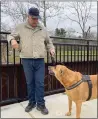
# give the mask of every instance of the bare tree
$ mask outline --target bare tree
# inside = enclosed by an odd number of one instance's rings
[[[63,6],[64,3],[58,2],[52,2],[42,1],[40,4],[40,12],[44,15],[42,17],[44,25],[47,26],[47,20],[50,18],[55,18],[53,17],[58,16],[62,14],[63,14],[64,7]]]
[[[87,28],[88,30],[87,25],[88,20],[93,19],[95,19],[91,17],[91,12],[92,2],[88,2],[82,1],[84,2],[72,2],[68,5],[66,6],[69,11],[71,15],[67,16],[69,15],[65,14],[66,17],[73,22],[77,23],[81,29],[83,38],[86,38]]]
[[[11,28],[7,23],[1,22],[1,31],[5,31],[6,32],[11,31]]]
[[[74,33],[76,32],[75,29],[71,28],[67,28],[66,31],[66,37],[76,37]]]
[[[2,13],[5,17],[8,16],[9,16],[12,21],[16,26],[17,24],[18,23],[26,21],[27,15],[27,9],[29,5],[29,4],[30,3],[26,4],[22,2],[17,2],[13,1],[15,2],[4,0],[6,1],[3,1],[2,5],[1,3],[1,15]]]
[[[91,31],[93,32],[89,32],[87,35],[87,39],[92,40],[97,40],[97,32]]]
[[[33,2],[29,0],[28,0],[25,2],[18,2],[16,1],[12,2],[9,0],[10,1],[5,0],[1,5],[1,13],[3,13],[5,15],[11,16],[9,17],[11,18],[13,23],[15,23],[16,26],[17,24],[18,23],[26,21],[27,17],[27,13],[29,8],[33,6],[34,7],[35,7],[39,8],[41,15],[42,19],[42,23],[43,22],[45,26],[47,26],[46,23],[47,25],[46,21],[49,19],[47,18],[52,18],[59,15],[60,14],[61,16],[61,11],[63,8],[62,4],[64,3],[56,2],[52,2],[40,1],[36,1],[38,2],[34,1]]]
[[[7,43],[1,43],[1,52],[2,62],[5,63],[7,62]],[[10,28],[7,24],[1,22],[1,31],[3,31],[7,32]],[[1,34],[1,40],[6,40],[7,39],[7,35],[3,34]]]

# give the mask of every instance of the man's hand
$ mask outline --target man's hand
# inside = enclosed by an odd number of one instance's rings
[[[11,42],[12,48],[17,49],[19,48],[19,46],[16,40],[12,39],[14,40],[11,40]]]
[[[55,50],[54,49],[50,49],[50,53],[52,57],[53,56],[55,55]]]

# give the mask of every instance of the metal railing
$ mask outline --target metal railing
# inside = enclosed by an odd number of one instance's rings
[[[69,68],[80,72],[83,74],[96,74],[98,70],[97,71],[98,59],[98,55],[97,50],[98,52],[98,46],[95,44],[98,42],[91,40],[89,41],[84,39],[70,38],[65,38],[55,37],[51,36],[50,38],[52,38],[55,46],[56,52],[55,56],[56,64],[60,63],[58,62],[62,62]],[[22,101],[25,99],[27,99],[27,94],[25,78],[22,65],[21,63],[21,59],[19,57],[19,52],[16,50],[12,50],[9,45],[6,39],[6,37],[4,41],[4,39],[0,41],[1,48],[0,53],[1,62],[0,66],[2,67],[1,74],[1,81],[0,79],[1,89],[0,95],[1,105],[3,105],[9,103],[20,101]],[[45,95],[52,94],[64,91],[64,87],[56,80],[54,76],[49,76],[48,73],[48,66],[52,65],[51,60],[51,59],[48,53],[45,59]],[[11,34],[9,33],[1,32],[1,34],[5,34],[7,37],[7,34]],[[62,43],[61,44],[63,38],[64,42]],[[59,38],[59,42],[58,40]]]

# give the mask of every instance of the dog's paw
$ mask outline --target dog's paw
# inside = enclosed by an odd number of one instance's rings
[[[68,112],[64,115],[69,116],[71,115],[71,112]]]

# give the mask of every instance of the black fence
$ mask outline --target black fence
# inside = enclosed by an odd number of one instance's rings
[[[1,32],[1,35],[6,35],[6,37],[3,36],[3,37],[0,42],[1,50],[0,49],[1,61],[1,65],[0,63],[1,69],[1,73],[0,86],[1,90],[0,95],[0,101],[1,99],[0,105],[3,105],[16,102],[22,101],[27,99],[27,94],[25,78],[22,65],[21,63],[21,59],[19,57],[19,52],[16,50],[12,50],[6,39],[6,38],[9,33]],[[98,52],[97,54],[98,49],[97,42],[92,40],[89,41],[84,39],[69,38],[51,37],[49,38],[52,38],[55,46],[56,52],[55,56],[56,64],[60,63],[58,62],[63,62],[67,67],[73,70],[81,72],[83,74],[97,74],[98,70],[97,71],[98,59]],[[51,59],[48,53],[46,54],[45,63],[45,95],[48,95],[56,93],[63,92],[64,91],[64,87],[56,80],[54,76],[52,76],[48,75],[48,66],[52,65],[51,60]]]

